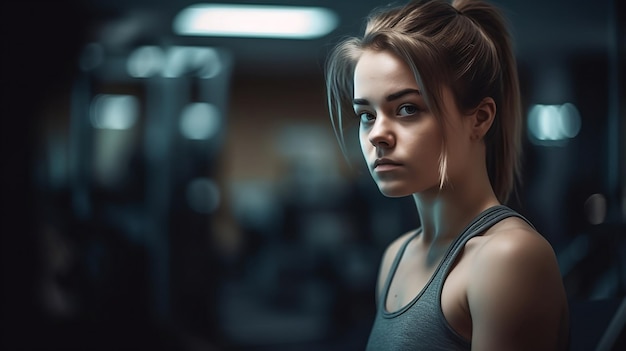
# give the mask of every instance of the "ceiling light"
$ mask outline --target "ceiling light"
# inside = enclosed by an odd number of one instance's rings
[[[174,32],[181,35],[202,36],[237,37],[304,39],[311,39],[323,36],[329,33],[337,27],[339,21],[337,15],[329,9],[316,7],[274,6],[254,5],[199,4],[186,7],[175,17],[173,25]]]

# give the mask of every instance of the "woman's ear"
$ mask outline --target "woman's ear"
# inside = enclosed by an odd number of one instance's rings
[[[479,104],[474,111],[471,117],[472,119],[472,139],[482,139],[486,134],[490,128],[493,123],[496,113],[496,105],[494,100],[490,97],[485,97]]]

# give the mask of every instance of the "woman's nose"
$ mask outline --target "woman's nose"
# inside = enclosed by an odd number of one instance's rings
[[[374,123],[370,131],[369,136],[369,140],[373,146],[383,148],[392,148],[395,144],[395,137],[389,121],[383,117],[378,117]]]

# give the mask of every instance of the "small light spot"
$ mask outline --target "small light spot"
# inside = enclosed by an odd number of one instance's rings
[[[135,78],[147,78],[155,76],[161,73],[165,64],[165,55],[162,49],[156,46],[144,46],[138,48],[132,52],[127,61],[127,71],[129,75]]]
[[[183,109],[180,120],[180,131],[186,138],[194,140],[207,140],[215,136],[219,130],[221,123],[220,111],[214,105],[207,103],[190,103]]]
[[[587,219],[590,224],[595,225],[603,223],[605,219],[606,215],[607,207],[606,198],[601,194],[596,194],[591,195],[585,202],[584,205],[584,209]]]
[[[222,64],[217,50],[209,47],[173,46],[168,49],[162,73],[163,77],[170,78],[175,78],[190,74],[206,79],[216,77],[222,70]]]
[[[575,105],[570,103],[566,103],[561,105],[559,109],[561,122],[561,131],[563,136],[569,138],[573,138],[577,136],[580,130],[581,126],[581,120],[579,112]]]
[[[94,98],[90,107],[90,119],[93,127],[101,129],[123,130],[131,128],[135,123],[138,118],[139,112],[139,103],[136,97],[129,95],[120,95],[100,94]]]
[[[188,204],[191,209],[199,213],[207,214],[211,213],[217,209],[220,203],[220,190],[216,183],[210,179],[206,178],[195,178],[187,185],[186,194]]]

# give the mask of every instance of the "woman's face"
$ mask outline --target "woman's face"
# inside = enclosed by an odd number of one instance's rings
[[[452,152],[461,147],[454,139],[463,136],[461,118],[449,90],[444,89],[443,96],[446,118],[443,131],[435,116],[428,110],[412,71],[403,61],[389,52],[365,50],[357,63],[354,76],[354,109],[360,121],[359,137],[362,152],[371,174],[383,194],[392,197],[399,197],[431,190],[438,191],[440,182],[439,167],[439,159],[442,151],[444,131],[448,138],[448,173],[450,177],[451,163],[457,163],[457,157],[452,157]]]

